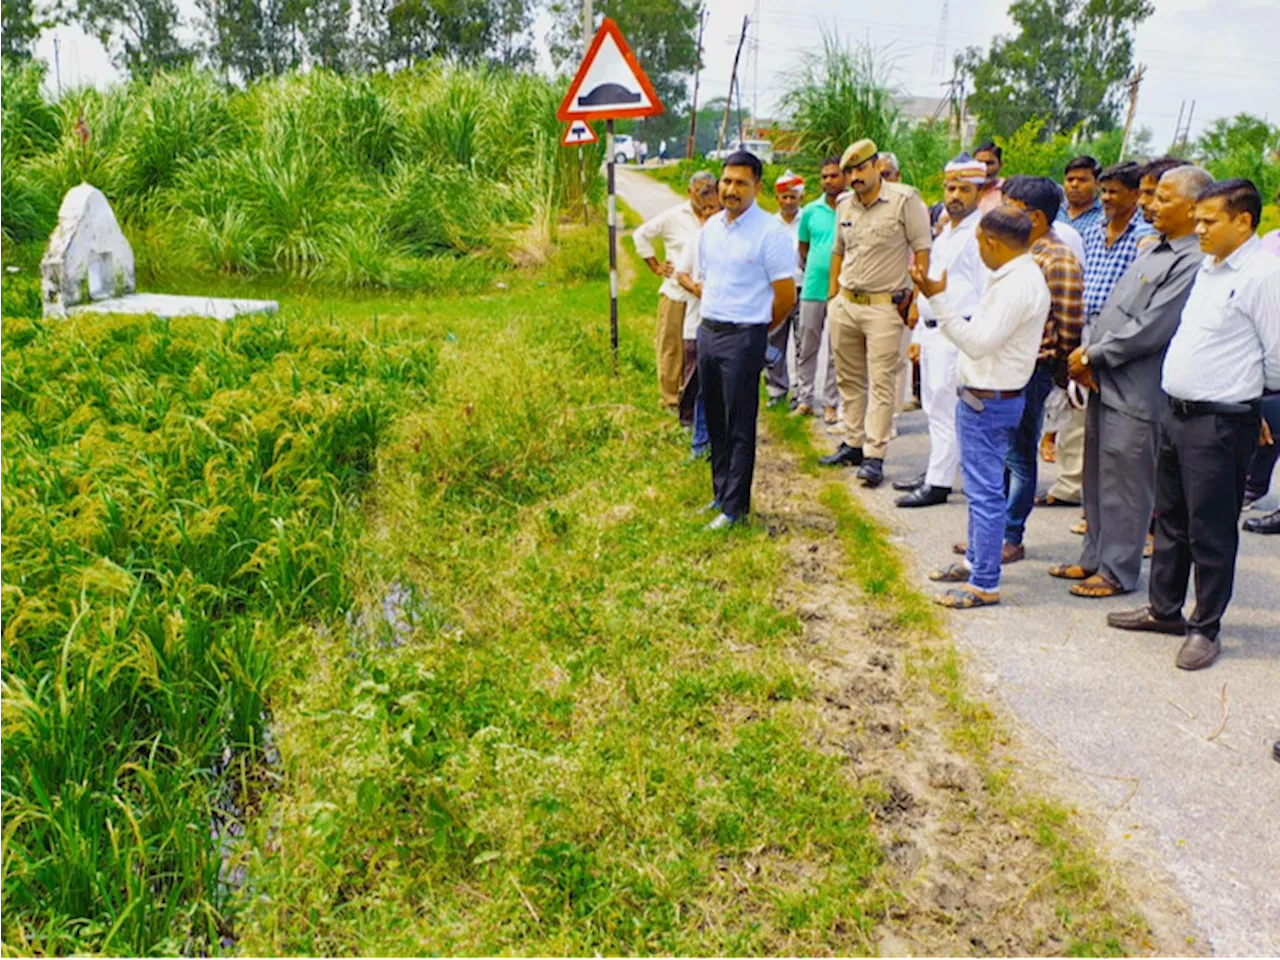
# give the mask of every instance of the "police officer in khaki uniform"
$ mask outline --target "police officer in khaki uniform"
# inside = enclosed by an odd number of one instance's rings
[[[918,193],[910,186],[884,180],[877,168],[878,151],[875,142],[864,138],[846,149],[841,161],[852,191],[836,208],[837,229],[832,251],[828,311],[837,383],[843,406],[845,438],[835,453],[819,461],[826,466],[859,466],[857,477],[870,488],[883,481],[883,460],[891,432],[895,397],[895,378],[904,321],[898,307],[910,294],[909,261],[912,251],[919,270],[927,271],[931,237],[929,213]]]

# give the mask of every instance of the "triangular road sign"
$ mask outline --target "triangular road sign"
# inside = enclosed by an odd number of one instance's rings
[[[613,20],[605,17],[557,113],[559,120],[629,118],[660,115],[664,110],[651,83]]]
[[[582,120],[575,120],[570,122],[561,139],[561,145],[566,146],[582,145],[597,142],[598,137],[588,123]]]

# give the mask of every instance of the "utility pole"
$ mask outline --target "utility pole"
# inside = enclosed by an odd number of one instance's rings
[[[759,115],[758,111],[760,38],[761,8],[760,0],[756,0],[754,10],[752,27],[753,39],[751,50],[753,62],[753,93],[752,130],[753,138],[759,138]]]
[[[1174,143],[1171,146],[1171,152],[1180,153],[1185,151],[1187,147],[1196,101],[1192,99],[1185,126],[1181,126],[1181,117],[1179,121],[1179,129],[1175,131]]]
[[[695,65],[695,83],[693,92],[689,132],[686,149],[686,157],[691,159],[695,154],[698,100],[702,54],[703,34],[706,15],[706,9],[704,5],[699,11],[699,24]]]
[[[60,67],[60,42],[58,36],[55,34],[53,42],[55,73],[55,77],[58,99],[61,100],[62,95],[62,91]]]
[[[593,24],[593,17],[592,0],[583,0],[582,5],[582,31],[583,53],[585,55],[594,33]]]
[[[734,92],[737,81],[738,68],[743,45],[745,41],[750,21],[749,16],[744,15],[742,28],[734,58],[729,91],[718,140],[717,151],[723,150],[732,108]]]
[[[1118,162],[1123,162],[1129,142],[1131,130],[1135,116],[1140,85],[1145,75],[1146,66],[1139,63],[1129,84],[1129,104],[1118,158]]]

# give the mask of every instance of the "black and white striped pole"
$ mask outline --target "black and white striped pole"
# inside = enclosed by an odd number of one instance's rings
[[[607,119],[606,124],[607,202],[610,302],[610,333],[613,368],[615,376],[618,371],[618,284],[617,261],[617,211],[615,182],[614,119]]]

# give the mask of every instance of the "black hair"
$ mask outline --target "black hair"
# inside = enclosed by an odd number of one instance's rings
[[[841,168],[841,158],[836,155],[829,155],[822,160],[819,166],[819,171],[828,166],[836,166],[837,168]]]
[[[1140,186],[1143,168],[1133,161],[1121,162],[1104,169],[1098,178],[1100,184],[1111,180],[1117,181],[1130,190],[1137,190]]]
[[[762,177],[763,167],[760,159],[749,151],[739,150],[730,154],[724,161],[722,170],[732,166],[740,166],[747,167],[751,170],[755,180],[759,182]]]
[[[1209,185],[1197,195],[1197,202],[1220,197],[1224,199],[1224,205],[1228,214],[1233,217],[1243,212],[1250,213],[1252,226],[1256,229],[1260,220],[1262,208],[1262,197],[1256,186],[1252,181],[1242,178],[1229,178]]]
[[[997,236],[1017,249],[1025,249],[1029,246],[1032,224],[1026,213],[1015,207],[1003,206],[992,210],[984,215],[979,225],[985,233]]]
[[[1052,225],[1058,214],[1062,200],[1062,193],[1056,182],[1047,177],[1016,175],[1005,181],[1002,191],[1005,198],[1023,203],[1029,210],[1036,210],[1043,213],[1048,223]]]
[[[1151,161],[1141,166],[1140,177],[1144,179],[1150,177],[1158,181],[1162,175],[1170,170],[1189,165],[1189,161],[1174,157],[1166,156]]]
[[[973,156],[976,157],[978,153],[985,152],[989,152],[994,154],[999,162],[1003,162],[1003,154],[1002,149],[993,142],[989,140],[976,147],[973,152]]]
[[[1079,155],[1070,160],[1066,165],[1064,169],[1064,176],[1074,170],[1087,170],[1091,172],[1096,179],[1100,174],[1102,170],[1101,164],[1093,157],[1088,155]]]

